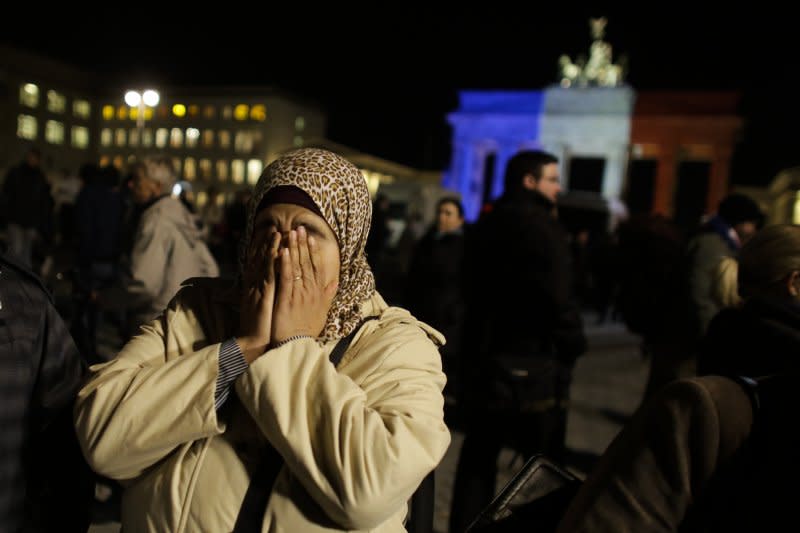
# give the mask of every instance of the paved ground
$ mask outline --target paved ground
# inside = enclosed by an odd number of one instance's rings
[[[567,433],[567,445],[571,452],[569,466],[573,470],[583,474],[589,468],[593,459],[603,452],[641,400],[649,364],[640,356],[637,337],[627,333],[621,324],[587,327],[590,346],[589,352],[577,361],[572,389],[572,405],[569,414]],[[463,437],[462,433],[454,432],[451,446],[436,472],[435,530],[439,533],[446,533],[456,464]],[[514,455],[505,449],[499,460],[501,471],[497,481],[500,488],[521,464],[521,459],[509,467]],[[113,523],[95,524],[90,530],[91,533],[117,533],[120,525]],[[106,337],[105,345],[114,340]]]

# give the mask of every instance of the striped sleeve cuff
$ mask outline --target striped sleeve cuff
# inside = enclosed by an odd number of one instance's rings
[[[242,374],[248,369],[248,365],[234,337],[221,344],[219,355],[219,370],[216,382],[215,399],[215,407],[217,410],[225,403],[230,391],[230,385]]]

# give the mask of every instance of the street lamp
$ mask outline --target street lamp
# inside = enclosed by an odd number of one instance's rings
[[[125,93],[124,99],[127,105],[133,108],[137,108],[137,127],[139,139],[138,143],[140,150],[143,143],[143,132],[145,120],[145,113],[146,107],[155,107],[159,102],[160,97],[158,92],[152,89],[147,89],[141,92],[134,90],[130,90]]]

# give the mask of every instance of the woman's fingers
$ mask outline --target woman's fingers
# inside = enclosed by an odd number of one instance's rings
[[[339,280],[334,280],[325,287],[323,292],[323,296],[324,300],[329,308],[334,299],[338,289],[339,284]]]
[[[278,290],[278,300],[287,302],[291,299],[293,288],[294,278],[290,248],[283,248],[280,252],[279,262],[280,268]]]
[[[308,247],[311,265],[313,269],[314,275],[317,280],[324,280],[323,271],[323,264],[319,247],[316,239],[312,236],[308,236]]]
[[[265,280],[267,284],[275,284],[275,269],[276,261],[279,257],[281,236],[279,232],[275,231],[270,237],[268,246],[265,250],[265,257],[266,265]]]
[[[311,261],[307,230],[301,225],[297,231],[298,241],[299,262],[303,283],[306,288],[311,288],[315,286],[316,278],[316,274]]]
[[[302,279],[302,271],[300,265],[300,256],[298,242],[298,232],[292,229],[289,233],[289,254],[291,261],[291,271],[293,280],[299,281],[298,278]]]

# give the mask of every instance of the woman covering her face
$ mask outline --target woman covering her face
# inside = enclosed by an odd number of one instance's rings
[[[306,532],[340,530],[404,531],[408,500],[423,478],[437,466],[451,440],[443,419],[443,376],[437,348],[444,340],[439,333],[401,309],[388,306],[377,292],[364,252],[372,208],[364,178],[355,166],[331,152],[306,148],[285,155],[267,167],[256,186],[248,211],[248,224],[242,247],[240,281],[234,286],[219,279],[190,279],[158,319],[144,326],[113,361],[93,368],[92,378],[80,392],[75,412],[76,426],[86,458],[97,472],[122,481],[126,488],[123,498],[122,520],[125,531],[243,531],[243,523],[257,524],[256,530]]]

